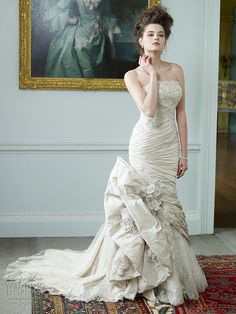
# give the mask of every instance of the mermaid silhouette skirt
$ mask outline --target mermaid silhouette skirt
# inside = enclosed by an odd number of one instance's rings
[[[204,292],[208,285],[203,271],[197,261],[189,239],[186,218],[176,193],[176,176],[178,164],[179,148],[178,136],[174,117],[175,109],[183,92],[178,81],[159,81],[158,112],[152,119],[140,111],[140,117],[133,129],[129,143],[129,162],[118,156],[114,166],[110,174],[104,196],[105,220],[87,250],[69,250],[47,249],[28,257],[21,257],[8,265],[4,276],[4,280],[16,280],[23,286],[30,286],[55,294],[62,294],[70,300],[79,300],[83,301],[100,300],[114,302],[125,298],[133,300],[137,294],[141,294],[149,300],[165,302],[173,305],[181,305],[185,299],[199,299],[199,293]]]

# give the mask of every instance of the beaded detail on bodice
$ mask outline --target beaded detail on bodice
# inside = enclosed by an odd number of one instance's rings
[[[166,81],[157,81],[159,89],[158,93],[157,108],[155,115],[152,117],[147,116],[143,111],[140,111],[140,122],[148,129],[153,129],[157,128],[161,126],[166,122],[175,122],[175,111],[176,107],[181,99],[183,91],[179,81],[175,80],[168,80]],[[144,90],[147,91],[149,87],[149,83],[148,85],[144,86]]]

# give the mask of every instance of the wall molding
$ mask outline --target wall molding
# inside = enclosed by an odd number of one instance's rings
[[[23,213],[0,213],[0,237],[60,237],[63,233],[63,236],[93,236],[96,231],[105,221],[104,216],[105,212],[81,212],[74,213],[70,212],[62,213],[55,212],[47,213],[43,212],[31,213],[27,212]]]
[[[26,222],[30,223],[35,222],[65,222],[83,221],[100,220],[104,217],[104,213],[100,212],[85,212],[81,211],[76,213],[74,212],[66,212],[62,213],[54,212],[49,213],[41,212],[34,213],[32,212],[18,213],[20,212],[10,213],[0,213],[0,223],[19,222]]]
[[[56,237],[60,237],[62,233],[64,236],[92,236],[96,235],[96,231],[105,223],[105,211],[101,212],[96,212],[58,213],[20,213],[0,213],[0,237],[47,237],[51,236]],[[186,213],[187,223],[192,235],[200,233],[200,217],[198,212]],[[20,222],[20,228],[18,227]],[[89,224],[90,228],[87,228]]]
[[[214,218],[215,196],[215,177],[216,153],[217,114],[218,92],[218,78],[219,56],[219,42],[220,20],[220,0],[210,0],[204,1],[203,10],[204,17],[203,38],[204,38],[202,72],[202,97],[201,101],[202,105],[201,115],[202,119],[201,129],[202,147],[200,157],[200,161],[199,198],[199,207],[201,210],[201,230],[200,234],[210,234],[214,233]]]
[[[11,142],[7,143],[0,143],[0,154],[3,153],[71,153],[76,153],[76,152],[80,153],[87,152],[91,153],[93,152],[97,153],[102,152],[124,151],[128,151],[129,144],[120,142],[120,143],[99,142],[95,143],[79,143],[81,142],[73,143],[54,142],[52,143],[34,142],[30,142],[14,143]],[[188,152],[200,151],[201,147],[201,144],[197,142],[189,143],[188,148]]]

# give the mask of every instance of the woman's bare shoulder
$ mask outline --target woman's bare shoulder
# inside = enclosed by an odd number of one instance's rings
[[[183,77],[183,69],[180,65],[176,63],[163,61],[163,65],[164,65],[163,69],[164,69],[163,75],[164,79],[168,79],[169,80],[173,79],[177,80],[181,80],[181,77]]]
[[[134,82],[138,83],[139,81],[137,72],[136,68],[134,69],[132,69],[128,71],[124,74],[124,80],[126,84],[129,84],[129,82]]]
[[[181,65],[174,63],[172,65],[172,72],[176,78],[181,84],[183,87],[184,83],[184,79],[185,81],[184,75],[184,71]]]
[[[124,77],[137,77],[138,79],[138,71],[140,71],[140,66],[139,66],[136,68],[132,69],[128,71],[124,74]]]
[[[140,84],[141,86],[145,85],[145,80],[148,80],[148,75],[142,70],[140,66],[138,66],[138,67],[128,71],[125,73],[124,78],[125,82],[128,82],[129,84],[129,81],[135,82],[136,84]]]
[[[132,78],[137,76],[137,74],[135,70],[136,69],[132,69],[128,71],[124,74],[124,79],[127,79]]]
[[[181,67],[182,66],[176,63],[172,63],[170,64],[171,66],[172,71],[177,72],[183,72],[183,68]]]

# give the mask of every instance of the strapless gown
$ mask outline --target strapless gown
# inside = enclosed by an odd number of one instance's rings
[[[173,305],[181,305],[185,299],[199,299],[199,293],[204,292],[208,285],[203,271],[197,261],[189,239],[186,218],[176,192],[176,177],[180,150],[175,115],[175,109],[182,96],[182,88],[178,81],[157,81],[159,89],[157,108],[157,112],[154,117],[148,117],[144,112],[140,111],[140,116],[133,128],[129,143],[129,162],[118,156],[109,177],[104,196],[105,219],[87,250],[55,249],[47,249],[29,257],[21,257],[9,264],[4,275],[4,280],[17,280],[20,285],[38,288],[42,291],[48,291],[52,294],[62,294],[70,300],[79,300],[83,301],[100,300],[115,302],[124,298],[133,300],[137,294],[142,295],[150,301],[159,301]],[[143,89],[148,90],[148,85]]]

